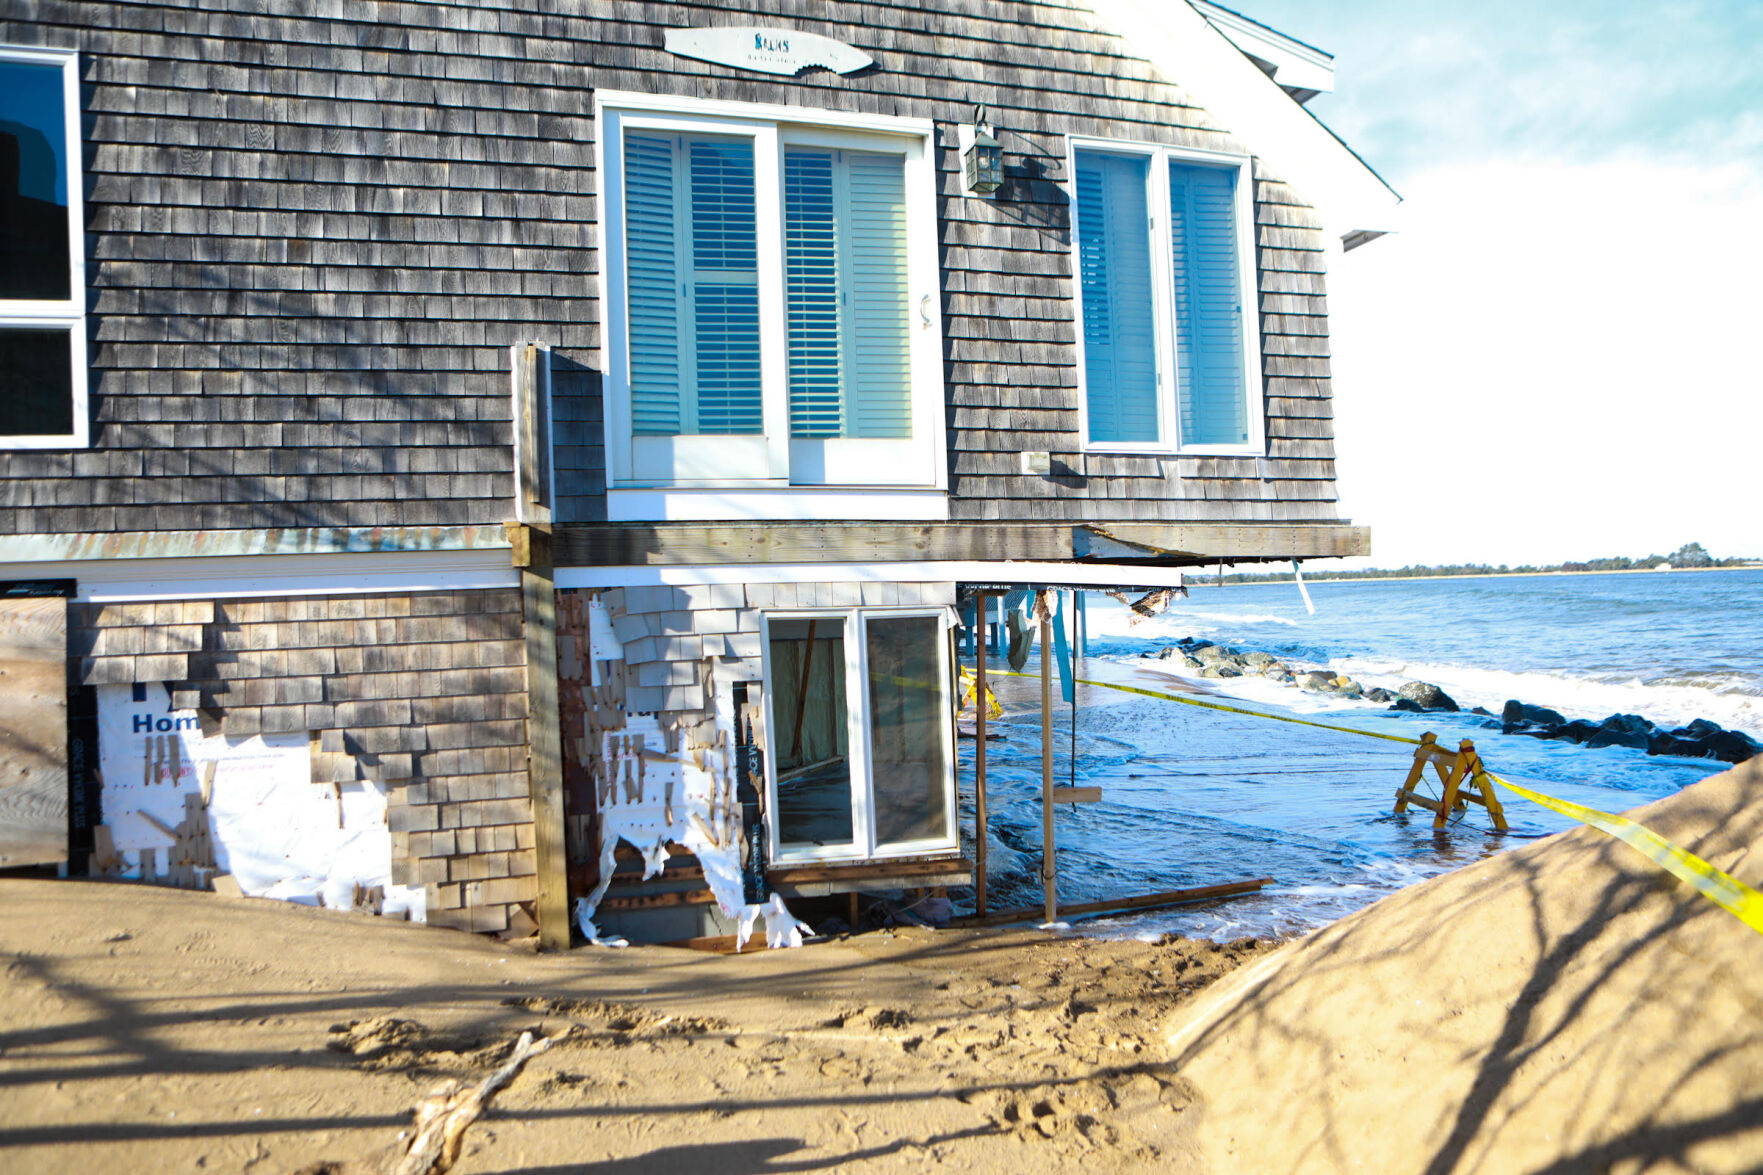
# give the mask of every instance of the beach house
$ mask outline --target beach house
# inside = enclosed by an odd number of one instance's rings
[[[973,589],[1173,586],[1187,567],[1367,554],[1370,538],[1336,511],[1325,271],[1394,224],[1398,198],[1303,106],[1333,82],[1329,55],[1213,4],[1124,0],[664,4],[550,0],[30,3],[0,18],[0,678],[0,866],[65,862],[72,873],[136,876],[393,912],[481,932],[537,921],[547,943],[567,941],[570,900],[588,898],[600,927],[661,939],[720,934],[770,900],[965,881],[957,814],[951,630]]]

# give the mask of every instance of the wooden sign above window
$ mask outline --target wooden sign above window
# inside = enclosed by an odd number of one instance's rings
[[[745,27],[667,29],[664,48],[672,54],[720,64],[734,68],[792,77],[806,69],[820,67],[841,74],[852,74],[875,63],[870,55],[848,44],[821,35],[788,29]]]

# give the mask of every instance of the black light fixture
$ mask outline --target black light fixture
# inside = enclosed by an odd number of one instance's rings
[[[990,195],[1003,185],[1003,162],[1001,145],[991,132],[992,128],[987,120],[985,105],[976,107],[971,131],[972,139],[964,153],[964,167],[967,190],[972,194]]]

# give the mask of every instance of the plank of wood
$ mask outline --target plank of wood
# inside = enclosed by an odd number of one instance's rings
[[[1053,771],[1051,680],[1051,615],[1043,604],[1040,625],[1039,647],[1040,663],[1043,818],[1043,848],[1042,875],[1044,890],[1044,916],[1047,923],[1055,921],[1057,913],[1056,878],[1056,854],[1054,808],[1051,798],[1054,792]]]
[[[596,910],[603,912],[636,912],[648,910],[675,908],[691,905],[708,904],[717,901],[714,893],[707,888],[700,888],[656,893],[604,898]]]
[[[1271,877],[1252,880],[1069,905],[1062,908],[1060,913],[1069,916],[1146,910],[1253,893],[1272,883]],[[996,912],[982,917],[975,915],[953,919],[951,925],[963,927],[995,925],[1038,919],[1044,916],[1044,910],[1032,906]]]
[[[1145,556],[1199,563],[1273,559],[1340,557],[1370,554],[1370,528],[1334,523],[1293,524],[1147,523],[1132,522],[1080,527],[1075,542],[1079,558],[1104,545],[1094,540],[1103,539],[1142,549]]]
[[[987,608],[990,598],[988,593],[981,591],[975,597],[974,605],[976,646],[975,727],[975,877],[976,911],[982,915],[986,913],[988,904],[987,883],[988,820],[987,789],[987,687],[986,674],[988,653]]]
[[[0,600],[0,681],[5,682],[0,707],[0,867],[60,863],[68,857],[68,767],[66,599],[50,596]]]
[[[568,901],[568,869],[563,800],[563,775],[556,622],[556,595],[550,565],[538,562],[521,569],[524,632],[526,651],[528,761],[533,810],[540,949],[567,950],[571,934]],[[548,553],[548,545],[529,541],[533,554]]]
[[[870,880],[882,877],[910,877],[935,874],[968,868],[970,863],[958,854],[931,858],[905,858],[867,862],[851,865],[824,865],[769,868],[766,874],[768,882],[777,885],[785,885],[834,880]]]
[[[1103,797],[1101,787],[1053,787],[1051,795],[1052,803],[1080,803],[1099,802]]]
[[[731,522],[712,524],[672,523],[560,523],[555,530],[557,562],[561,565],[606,565],[857,562],[884,560],[1059,560],[1073,557],[1070,529],[1038,523],[910,523]]]

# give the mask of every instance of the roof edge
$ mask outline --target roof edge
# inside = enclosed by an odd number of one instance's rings
[[[1131,55],[1149,63],[1171,82],[1187,91],[1223,128],[1245,140],[1255,154],[1317,210],[1330,234],[1338,240],[1397,231],[1401,196],[1324,124],[1297,102],[1190,3],[1149,0],[1085,0],[1106,31],[1121,37]]]

